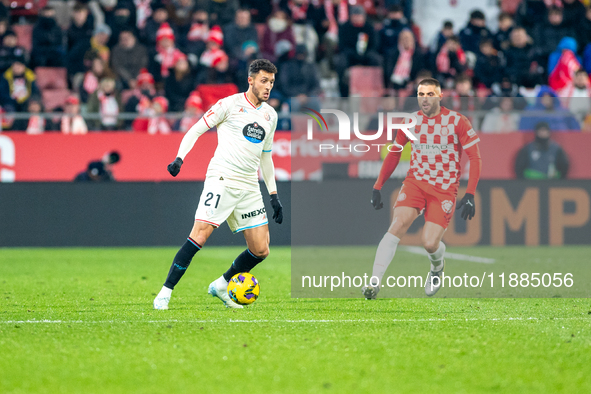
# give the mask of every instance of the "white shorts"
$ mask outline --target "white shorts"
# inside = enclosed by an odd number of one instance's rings
[[[195,220],[211,224],[217,228],[226,220],[231,230],[235,233],[251,228],[257,227],[268,224],[265,208],[260,191],[251,191],[226,187],[223,181],[209,178],[205,181],[203,190],[195,216]]]

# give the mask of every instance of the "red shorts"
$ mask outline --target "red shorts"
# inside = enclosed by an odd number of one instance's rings
[[[457,189],[453,187],[446,191],[436,188],[425,182],[412,179],[407,177],[404,181],[399,193],[394,207],[408,207],[415,208],[424,213],[425,217],[425,221],[432,222],[447,228],[455,210],[455,205]]]

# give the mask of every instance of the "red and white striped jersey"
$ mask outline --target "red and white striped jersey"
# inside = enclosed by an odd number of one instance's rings
[[[410,168],[406,177],[413,177],[417,180],[426,182],[443,190],[447,190],[451,187],[457,188],[461,173],[460,163],[462,151],[476,144],[480,140],[466,116],[441,106],[441,113],[431,118],[427,117],[420,111],[412,113],[417,117],[417,124],[409,130],[417,137],[417,141],[412,141],[402,132],[397,132],[395,142],[403,147],[408,141],[412,146]],[[410,123],[407,118],[406,123]]]

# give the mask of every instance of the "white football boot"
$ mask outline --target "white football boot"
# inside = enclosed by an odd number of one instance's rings
[[[170,296],[160,296],[160,293],[154,300],[153,305],[155,310],[167,310],[169,309],[168,305],[170,301]]]
[[[432,270],[429,272],[425,286],[425,292],[427,296],[431,296],[435,295],[440,288],[441,286],[442,274],[444,270],[445,264],[445,260],[443,260],[442,268],[437,271]],[[432,278],[434,277],[438,277],[437,285],[432,285]]]
[[[364,286],[362,289],[362,293],[364,297],[368,300],[377,298],[377,295],[380,289],[379,286],[373,286],[369,285],[371,286]]]
[[[232,300],[228,294],[227,288],[228,282],[224,279],[223,275],[214,281],[210,284],[208,289],[208,293],[215,297],[218,297],[224,304],[228,308],[233,308],[240,309],[244,307],[236,303]]]

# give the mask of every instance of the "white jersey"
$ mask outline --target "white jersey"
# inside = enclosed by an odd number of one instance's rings
[[[215,153],[208,166],[206,178],[222,178],[226,186],[239,189],[252,190],[259,190],[258,171],[262,152],[272,152],[273,138],[277,123],[277,115],[275,110],[265,102],[257,108],[249,101],[245,93],[239,93],[220,100],[207,111],[203,118],[209,128],[217,126],[218,144]]]

